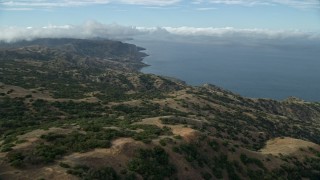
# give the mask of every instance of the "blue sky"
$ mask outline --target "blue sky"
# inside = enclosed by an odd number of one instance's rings
[[[224,27],[268,29],[277,30],[287,30],[320,31],[320,4],[318,0],[215,0],[114,0],[13,0],[0,0],[0,26],[20,26],[20,27],[56,25],[64,25],[68,24],[75,25],[91,20],[106,24],[115,23],[126,26],[157,27],[179,27],[183,26],[194,27],[211,27],[220,28]]]

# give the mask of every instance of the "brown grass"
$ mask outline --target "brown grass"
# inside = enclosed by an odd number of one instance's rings
[[[314,143],[298,139],[296,139],[288,137],[283,137],[285,138],[276,138],[268,141],[266,145],[263,149],[260,150],[261,153],[266,154],[278,155],[279,154],[287,155],[296,154],[301,154],[301,149],[307,149],[310,147],[319,151],[320,151],[320,146]]]
[[[65,169],[57,165],[53,165],[42,167],[37,167],[29,168],[22,170],[16,169],[7,165],[1,164],[0,165],[0,175],[3,179],[14,180],[34,180],[44,178],[44,179],[57,180],[74,180],[79,179],[74,176],[70,175],[66,173]]]
[[[93,96],[81,99],[74,100],[75,99],[59,98],[53,98],[51,93],[48,91],[47,90],[41,91],[37,89],[26,89],[21,87],[10,85],[6,85],[2,83],[1,84],[0,93],[4,93],[8,95],[9,97],[14,98],[18,97],[22,98],[26,96],[27,95],[32,95],[31,99],[42,99],[48,101],[58,101],[63,102],[72,100],[72,101],[81,102],[85,102],[94,103],[99,101],[100,100],[95,97],[93,97]],[[8,91],[12,90],[14,91],[9,94],[7,94]]]
[[[164,116],[162,117],[156,117],[143,119],[142,121],[137,123],[138,124],[146,124],[155,125],[161,128],[162,128],[165,126],[171,128],[172,132],[174,135],[178,135],[182,136],[185,140],[189,140],[195,137],[198,133],[198,131],[184,125],[165,125],[161,122],[160,118],[165,118],[169,116]]]
[[[112,167],[117,171],[119,172],[120,170],[125,168],[129,160],[134,156],[135,152],[136,149],[141,148],[145,146],[143,143],[136,141],[131,138],[120,138],[113,141],[112,144],[111,148],[98,148],[94,150],[84,153],[74,153],[70,155],[66,156],[62,159],[63,162],[71,165],[80,164],[84,164],[90,167],[97,167],[108,166]]]

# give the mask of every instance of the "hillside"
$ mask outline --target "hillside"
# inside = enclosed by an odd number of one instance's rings
[[[28,41],[11,44],[0,44],[0,179],[183,179],[320,179],[320,103],[307,102],[294,98],[290,98],[284,101],[245,98],[215,86],[207,84],[199,87],[190,86],[170,78],[140,73],[139,69],[145,65],[141,60],[147,55],[142,52],[143,48],[121,42],[105,40],[55,39],[40,39],[32,41]]]

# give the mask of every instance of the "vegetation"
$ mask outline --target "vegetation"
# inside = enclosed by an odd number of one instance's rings
[[[320,135],[320,103],[311,103],[294,100],[280,101],[245,98],[212,85],[206,85],[199,87],[192,87],[175,80],[148,74],[142,74],[138,70],[145,65],[140,61],[144,55],[137,46],[105,40],[41,39],[34,41],[0,45],[0,176],[11,179],[29,179],[22,175],[30,175],[30,180],[40,177],[38,169],[49,167],[59,168],[81,179],[168,179],[176,179],[186,174],[205,179],[319,179],[320,175]],[[307,147],[297,144],[297,151],[289,155],[263,154],[258,151],[266,147],[267,141],[279,137],[291,137],[315,143]],[[85,158],[74,157],[65,162],[65,158],[76,154]],[[100,148],[97,154],[102,156],[95,156],[95,148]]]
[[[169,157],[165,150],[160,147],[155,147],[151,150],[147,149],[140,149],[138,152],[137,156],[135,157],[129,162],[128,166],[129,170],[130,170],[139,174],[142,175],[143,178],[148,179],[160,180],[163,179],[173,177],[176,171],[175,166],[169,162]]]
[[[104,167],[96,169],[88,167],[89,166],[83,165],[77,165],[67,170],[67,173],[80,177],[82,179],[90,179],[103,180],[108,179],[112,180],[116,180],[120,179],[120,178],[112,167]]]

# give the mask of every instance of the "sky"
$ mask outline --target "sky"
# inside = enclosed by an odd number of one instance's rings
[[[127,36],[131,34],[135,34],[159,32],[183,35],[213,35],[217,36],[226,34],[230,36],[235,33],[247,36],[262,34],[266,37],[271,37],[288,36],[292,35],[302,37],[308,36],[309,38],[318,37],[320,30],[320,0],[0,0],[0,40],[18,39],[25,38],[25,36],[36,37],[44,37],[52,34],[57,37],[66,34],[78,33],[78,36],[108,36],[112,35],[116,36],[120,34]],[[81,28],[81,33],[75,30]]]

